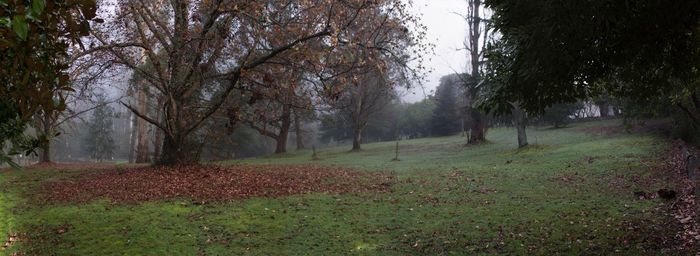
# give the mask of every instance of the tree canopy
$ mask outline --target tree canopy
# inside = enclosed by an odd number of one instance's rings
[[[261,0],[241,2],[225,0],[207,1],[189,1],[177,0],[166,2],[144,1],[127,1],[118,3],[116,15],[93,33],[95,46],[83,54],[102,54],[105,60],[142,77],[145,83],[162,103],[159,111],[164,116],[157,118],[126,104],[138,116],[164,131],[163,163],[194,162],[198,143],[192,135],[213,115],[221,109],[233,91],[261,93],[256,87],[267,86],[283,91],[294,89],[296,79],[301,71],[309,72],[306,77],[323,94],[334,95],[358,79],[351,70],[371,66],[393,75],[402,74],[408,76],[423,67],[419,65],[414,69],[407,64],[411,52],[422,52],[421,39],[424,34],[410,30],[408,26],[419,27],[417,19],[406,11],[406,4],[396,0],[369,1],[365,0],[337,1],[316,0],[310,1],[275,1]],[[139,64],[144,60],[150,64],[148,69]],[[403,67],[402,72],[391,68],[397,66]]]
[[[486,4],[493,10],[492,25],[500,35],[500,39],[491,45],[487,54],[491,83],[489,95],[481,106],[501,112],[508,112],[508,102],[519,102],[527,110],[540,112],[548,106],[561,102],[572,102],[577,99],[595,96],[605,92],[640,99],[666,94],[676,105],[689,101],[697,107],[700,100],[697,96],[700,58],[700,2],[692,0],[674,1],[653,0],[621,1],[590,0],[586,1],[544,0],[527,1],[507,0],[486,0]]]
[[[0,113],[0,149],[7,140],[12,142],[14,149],[22,149],[31,151],[38,145],[38,141],[30,139],[23,134],[26,124],[39,109],[48,112],[61,111],[65,109],[65,99],[60,92],[73,90],[67,73],[68,65],[68,49],[71,44],[80,42],[80,38],[89,34],[91,21],[102,21],[96,18],[96,4],[94,0],[55,1],[37,0],[0,0],[0,56],[4,56],[0,62]],[[0,155],[0,163],[10,160],[3,151]],[[9,155],[19,153],[15,150],[10,150]]]

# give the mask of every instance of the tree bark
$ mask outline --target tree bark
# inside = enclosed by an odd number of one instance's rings
[[[362,137],[362,133],[363,129],[362,126],[358,125],[356,125],[354,131],[353,144],[352,151],[360,151],[361,149]]]
[[[514,106],[512,113],[513,119],[513,123],[517,130],[518,142],[518,148],[523,148],[527,146],[528,144],[526,132],[526,115],[524,111],[517,106]]]
[[[132,112],[131,117],[131,122],[130,141],[129,156],[129,160],[130,164],[135,162],[136,148],[137,128],[138,121],[138,117],[134,114]]]
[[[605,118],[609,117],[609,105],[607,102],[603,102],[598,105],[599,109],[600,116],[601,118]]]
[[[144,120],[140,119],[142,120],[138,120],[137,127],[137,138],[136,163],[146,163],[150,162],[149,159],[148,134],[148,123]],[[141,113],[148,113],[147,104],[146,93],[144,92],[144,88],[138,88],[138,111]]]
[[[478,97],[476,84],[478,84],[481,78],[480,69],[482,57],[480,44],[480,40],[482,36],[482,21],[480,16],[481,12],[481,0],[473,0],[468,1],[469,7],[468,19],[470,24],[469,29],[468,41],[469,43],[470,64],[471,68],[470,73],[473,84],[468,92],[471,99],[470,98],[469,104],[473,106],[477,95]],[[469,109],[471,113],[470,135],[468,140],[468,144],[476,144],[485,141],[486,117],[476,109],[474,107],[470,107]],[[487,33],[488,31],[484,29],[483,33]]]
[[[48,140],[41,142],[40,146],[41,152],[40,163],[50,163],[52,162],[51,157],[51,144],[50,140],[46,139]]]
[[[358,93],[356,97],[355,111],[351,114],[353,121],[354,128],[353,145],[351,151],[355,152],[361,150],[362,137],[362,133],[365,113],[363,107],[363,99],[364,95],[362,93]]]
[[[44,112],[41,122],[41,131],[44,136],[44,140],[40,142],[40,146],[41,152],[39,162],[42,163],[48,163],[52,162],[51,159],[51,120],[49,116]]]
[[[170,136],[166,135],[164,138],[162,150],[162,155],[158,163],[164,165],[176,165],[180,164],[185,165],[196,164],[199,160],[201,149],[201,145],[193,141],[189,141],[183,136]]]
[[[294,117],[295,132],[296,138],[296,146],[297,150],[301,150],[305,148],[304,144],[303,143],[303,132],[301,126],[301,122],[300,117],[297,110],[296,112],[295,110]]]
[[[286,152],[286,146],[288,138],[289,131],[291,124],[291,107],[288,105],[284,105],[283,110],[283,114],[281,120],[280,131],[276,138],[276,146],[275,153],[277,154]]]
[[[161,128],[155,127],[154,149],[154,153],[153,157],[155,162],[159,161],[161,157],[161,150],[163,143],[163,132]],[[161,111],[157,111],[156,118],[160,122],[162,118],[162,113]],[[161,109],[162,105],[161,100],[158,100],[158,109]]]
[[[162,140],[163,134],[162,130],[156,128],[155,134],[154,147],[154,154],[153,156],[155,160],[153,161],[157,161],[157,159],[160,159],[161,155],[161,150],[163,142]]]
[[[475,109],[471,109],[471,117],[470,134],[468,144],[477,144],[485,141],[485,135],[486,119],[484,115]]]

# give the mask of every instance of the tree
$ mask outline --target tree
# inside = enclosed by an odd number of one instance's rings
[[[486,129],[488,122],[486,114],[481,111],[475,104],[479,99],[481,89],[483,66],[485,62],[484,53],[489,36],[490,26],[485,16],[487,11],[482,4],[482,0],[467,0],[468,8],[465,18],[468,24],[468,33],[465,45],[468,54],[469,64],[469,76],[465,76],[465,84],[468,88],[466,97],[468,102],[467,111],[469,114],[470,135],[468,140],[468,144],[475,144],[485,141]]]
[[[106,100],[104,95],[100,95],[98,99],[99,107],[95,108],[91,119],[88,125],[88,132],[85,141],[85,151],[94,159],[100,162],[107,159],[111,159],[112,156],[115,149],[113,135],[114,132],[112,122],[114,116],[114,112],[112,107],[106,104]]]
[[[270,75],[264,76],[261,81],[249,81],[257,86],[250,86],[252,92],[246,104],[242,106],[245,112],[242,116],[250,127],[258,131],[261,135],[270,137],[276,141],[276,148],[275,153],[285,153],[290,130],[292,125],[298,125],[298,111],[306,107],[311,107],[311,87],[300,79],[298,71],[294,70],[286,70],[282,69],[272,73],[277,73],[274,77]]]
[[[12,0],[0,1],[0,56],[3,56],[0,66],[0,124],[0,163],[11,163],[9,155],[18,153],[22,150],[28,153],[49,139],[41,135],[37,139],[30,139],[23,134],[25,128],[36,112],[40,110],[50,113],[64,111],[66,101],[56,92],[72,90],[67,71],[68,67],[67,54],[70,44],[75,43],[80,44],[80,37],[85,36],[90,32],[90,20],[100,21],[95,16],[95,0],[57,1],[30,1]],[[9,140],[12,145],[11,151],[5,152],[4,145]]]
[[[495,70],[507,77],[508,82],[497,85],[492,96],[493,101],[485,102],[485,108],[503,112],[509,108],[502,99],[518,102],[527,110],[541,112],[547,107],[560,102],[574,102],[580,99],[589,99],[604,93],[617,97],[626,97],[638,101],[661,95],[685,113],[698,126],[700,119],[700,98],[698,94],[700,73],[698,67],[700,60],[700,34],[696,32],[700,25],[700,2],[690,0],[669,2],[660,0],[644,1],[573,1],[551,0],[521,1],[511,0],[487,0],[486,4],[494,11],[493,26],[502,35],[501,40],[506,45],[512,61]]]
[[[392,98],[385,99],[387,102],[377,109],[372,109],[367,118],[365,126],[361,129],[360,138],[360,145],[372,141],[381,141],[396,140],[400,135],[399,130],[400,124],[399,120],[401,113],[401,106],[393,95]],[[335,141],[354,141],[357,139],[356,128],[351,106],[346,108],[335,108],[329,113],[321,115],[321,140],[326,142]]]
[[[325,142],[338,141],[352,140],[353,138],[352,121],[349,114],[341,109],[334,109],[329,113],[325,113],[321,114],[320,119],[321,127],[320,125],[321,141]]]
[[[74,91],[60,91],[55,93],[65,102],[66,106],[63,111],[54,111],[42,107],[34,114],[34,126],[39,137],[43,139],[39,141],[38,146],[40,150],[40,157],[39,162],[46,163],[52,162],[51,144],[53,138],[59,135],[62,131],[62,125],[69,123],[72,120],[96,108],[113,102],[104,101],[102,102],[92,102],[93,92],[91,86],[85,86],[78,88],[74,87]]]
[[[513,126],[515,126],[517,131],[517,136],[518,148],[523,148],[528,146],[527,136],[526,132],[527,120],[527,115],[525,111],[519,107],[518,103],[512,103],[512,114]]]
[[[395,95],[393,88],[388,83],[388,78],[377,69],[371,69],[362,75],[356,85],[349,87],[344,97],[346,104],[344,108],[349,114],[353,130],[353,142],[352,151],[361,151],[362,135],[372,115],[380,111],[391,102]]]
[[[132,140],[133,142],[131,146],[134,154],[134,163],[149,163],[149,142],[148,127],[149,125],[147,121],[134,116],[134,122]],[[130,89],[132,93],[132,102],[129,106],[133,106],[141,113],[149,113],[149,102],[151,97],[148,94],[148,87],[143,85],[143,81],[141,81],[134,79]]]
[[[304,122],[312,117],[314,112],[299,108],[293,109],[294,119],[294,128],[296,144],[296,149],[299,150],[305,149],[304,140],[304,134],[308,132],[304,129]]]
[[[440,80],[440,84],[436,90],[434,99],[436,107],[433,112],[432,121],[432,135],[443,136],[451,135],[461,130],[461,106],[458,106],[458,102],[457,98],[460,94],[459,86],[462,84],[458,74],[451,74],[453,75],[443,76]]]
[[[436,108],[435,101],[430,99],[425,99],[416,103],[404,104],[401,111],[398,123],[399,131],[400,135],[410,138],[417,138],[431,136],[431,132],[432,120],[435,108]]]
[[[406,5],[397,0],[305,1],[277,1],[261,0],[240,2],[228,0],[200,1],[175,0],[171,1],[120,1],[116,18],[93,33],[96,45],[84,54],[102,53],[107,61],[144,76],[146,84],[163,99],[161,108],[162,118],[158,120],[125,103],[135,114],[164,131],[164,140],[160,162],[164,164],[187,163],[196,162],[201,142],[192,136],[206,120],[220,109],[233,90],[250,90],[243,81],[258,80],[270,71],[270,66],[286,64],[285,58],[291,56],[296,58],[295,62],[323,74],[324,67],[333,63],[347,61],[334,55],[342,47],[346,53],[364,49],[390,55],[407,53],[411,47],[393,40],[377,42],[348,33],[348,27],[354,26],[373,31],[382,31],[381,27],[387,27],[407,38],[417,39],[404,25],[415,22],[415,18],[407,14]],[[144,59],[153,64],[153,69],[146,69],[138,65]],[[384,59],[373,59],[374,64],[380,64]],[[369,18],[382,15],[374,19]]]
[[[513,47],[503,41],[497,40],[492,40],[487,47],[485,54],[488,61],[485,70],[485,75],[482,84],[482,92],[484,96],[475,105],[483,104],[483,102],[497,102],[501,105],[509,108],[496,113],[503,117],[510,113],[511,121],[517,132],[518,148],[522,148],[528,145],[526,130],[528,113],[515,98],[493,97],[497,89],[505,84],[513,82],[509,78],[510,72],[506,67],[512,64],[512,55]]]
[[[571,117],[574,113],[576,111],[582,107],[580,104],[575,104],[559,103],[551,106],[546,109],[541,117],[542,121],[552,125],[556,128],[560,128],[565,126],[571,121]]]

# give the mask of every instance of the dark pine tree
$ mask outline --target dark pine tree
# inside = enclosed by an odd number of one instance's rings
[[[459,93],[457,80],[453,79],[449,79],[449,75],[445,77],[441,78],[441,82],[436,91],[435,96],[435,100],[436,106],[433,113],[432,120],[432,135],[437,136],[445,136],[453,134],[460,131],[461,127],[461,122],[460,113],[457,98]]]
[[[112,121],[113,123],[114,112],[112,107],[103,103],[107,100],[101,94],[98,99],[98,104],[103,105],[94,110],[92,117],[88,124],[88,131],[87,136],[85,139],[85,149],[90,155],[94,159],[100,162],[111,158],[115,149],[113,137],[113,128]]]

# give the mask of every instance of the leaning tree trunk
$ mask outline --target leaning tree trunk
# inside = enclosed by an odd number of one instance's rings
[[[286,153],[286,146],[288,138],[289,131],[291,124],[291,109],[289,105],[285,105],[283,108],[283,113],[281,121],[280,131],[276,138],[276,147],[275,152],[276,154],[281,153]]]
[[[523,148],[527,146],[528,144],[526,132],[526,115],[524,111],[517,106],[514,106],[512,112],[513,119],[513,123],[517,130],[518,140],[518,148]]]
[[[303,138],[303,132],[301,126],[301,120],[296,110],[294,116],[294,120],[296,139],[296,144],[297,150],[299,150],[304,149]]]

